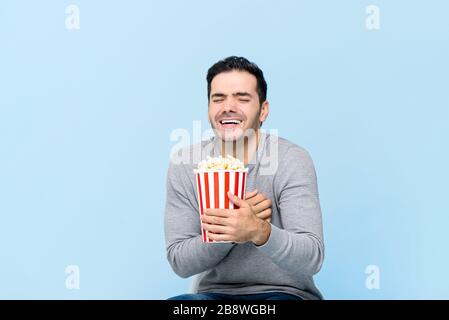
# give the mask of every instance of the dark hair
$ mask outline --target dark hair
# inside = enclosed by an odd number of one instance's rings
[[[267,84],[264,78],[263,72],[256,64],[251,62],[243,57],[231,56],[219,61],[209,68],[207,75],[208,93],[208,100],[210,99],[211,83],[215,76],[221,73],[230,71],[234,70],[245,71],[255,76],[257,80],[257,89],[260,105],[266,100],[267,90]]]

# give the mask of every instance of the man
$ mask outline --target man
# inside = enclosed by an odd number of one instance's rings
[[[178,154],[192,160],[200,152],[202,160],[206,155],[217,156],[230,154],[243,161],[248,168],[247,187],[248,192],[245,200],[228,193],[229,200],[237,205],[240,209],[208,209],[200,220],[193,170],[198,163],[171,161],[167,177],[167,192],[165,222],[167,257],[174,271],[183,278],[199,274],[197,292],[170,298],[203,300],[214,299],[322,299],[321,294],[314,285],[313,276],[320,270],[324,256],[321,215],[315,170],[312,160],[306,150],[284,139],[260,132],[260,127],[269,114],[269,104],[266,98],[267,86],[262,71],[253,63],[242,57],[229,57],[213,65],[208,71],[208,117],[216,135],[212,139],[182,150]],[[203,243],[201,236],[201,223],[207,231],[210,239],[229,243]],[[262,164],[276,162],[276,170],[267,173]]]

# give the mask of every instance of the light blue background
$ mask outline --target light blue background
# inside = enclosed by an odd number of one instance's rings
[[[170,148],[175,144],[168,139],[173,128],[192,129],[192,120],[203,120],[203,129],[207,128],[206,70],[216,60],[231,55],[243,55],[256,62],[264,71],[269,86],[270,116],[264,128],[279,128],[279,134],[306,148],[313,157],[317,172],[324,224],[326,251],[325,264],[315,281],[327,299],[366,299],[449,298],[449,260],[447,246],[449,242],[448,165],[449,1],[180,1],[2,1],[0,7],[0,298],[83,299],[97,298],[162,299],[186,292],[191,280],[176,277],[165,258],[163,223],[166,172]],[[66,5],[77,4],[81,11],[81,30],[71,32],[65,28]],[[365,27],[366,7],[371,4],[380,6],[381,30],[370,31]],[[80,290],[65,289],[65,266],[74,264],[80,266]],[[367,290],[365,268],[371,264],[380,266],[380,290]]]

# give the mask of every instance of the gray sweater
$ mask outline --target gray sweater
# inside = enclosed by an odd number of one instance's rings
[[[314,284],[313,277],[320,269],[324,258],[324,250],[321,214],[315,169],[311,158],[306,150],[286,140],[272,135],[262,134],[256,155],[248,166],[247,192],[257,189],[273,201],[272,210],[271,233],[267,242],[261,246],[257,246],[250,242],[242,244],[226,243],[202,243],[201,228],[193,169],[197,166],[198,161],[210,156],[220,156],[220,148],[215,138],[181,150],[171,158],[167,176],[167,186],[165,220],[165,231],[167,258],[173,269],[178,275],[184,278],[199,274],[197,292],[215,292],[231,294],[245,294],[269,292],[281,292],[296,295],[306,299],[322,299],[321,294]]]

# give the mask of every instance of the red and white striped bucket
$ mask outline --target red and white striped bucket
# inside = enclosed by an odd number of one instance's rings
[[[195,175],[197,187],[197,197],[199,205],[199,211],[200,215],[203,215],[205,209],[213,208],[226,209],[239,209],[228,199],[227,192],[229,191],[243,200],[245,197],[245,188],[247,177],[247,169],[241,170],[229,170],[207,171],[195,170]],[[220,242],[218,241],[210,240],[208,236],[208,232],[202,228],[202,242]]]

